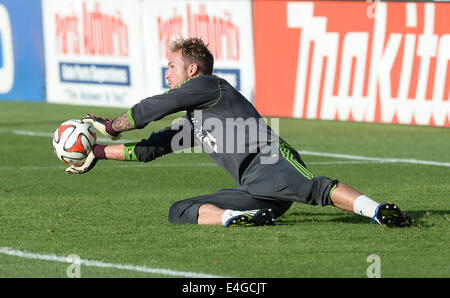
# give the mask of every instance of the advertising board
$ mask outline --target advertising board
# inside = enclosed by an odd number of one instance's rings
[[[146,96],[141,39],[140,12],[141,2],[136,0],[85,0],[81,1],[69,0],[43,0],[43,10],[46,68],[47,100],[51,102],[104,106],[129,107]]]
[[[439,126],[450,127],[450,3],[319,1],[254,1],[255,81],[255,106],[263,115],[314,119],[326,119]]]
[[[150,88],[148,94],[160,94],[169,88],[164,77],[167,70],[168,54],[171,41],[179,38],[196,37],[200,38],[207,44],[215,59],[214,66],[214,74],[224,78],[245,96],[248,100],[253,101],[254,85],[253,41],[252,18],[252,2],[247,0],[223,1],[144,1],[143,13],[144,41],[146,57],[147,84]]]

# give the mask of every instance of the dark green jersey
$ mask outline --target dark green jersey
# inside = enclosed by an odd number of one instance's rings
[[[138,143],[135,150],[137,158],[141,161],[149,161],[159,156],[185,148],[199,146],[220,166],[225,169],[239,184],[242,174],[258,152],[262,151],[269,156],[278,153],[275,143],[279,141],[278,136],[266,123],[250,102],[238,91],[223,79],[213,75],[201,75],[188,80],[175,89],[170,90],[165,93],[147,98],[132,107],[129,112],[129,118],[136,128],[142,128],[152,121],[160,120],[167,115],[182,111],[186,111],[184,118],[170,126],[152,134],[149,138]],[[274,146],[266,146],[272,142]],[[274,147],[274,150],[268,149]]]

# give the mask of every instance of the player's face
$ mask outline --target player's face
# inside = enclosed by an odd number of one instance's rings
[[[165,77],[171,90],[174,89],[182,83],[189,78],[188,69],[182,57],[182,50],[177,50],[179,51],[169,53],[168,71],[166,73]]]

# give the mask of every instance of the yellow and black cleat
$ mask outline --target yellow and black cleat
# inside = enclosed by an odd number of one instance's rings
[[[401,211],[397,205],[389,202],[387,203],[380,203],[376,210],[375,215],[372,219],[371,223],[378,223],[378,224],[390,227],[407,227],[411,226],[414,220],[410,218],[407,214]]]
[[[253,226],[274,225],[275,220],[274,215],[271,209],[259,209],[255,210],[251,210],[247,211],[242,214],[235,216],[231,218],[225,223],[225,227],[246,227]]]

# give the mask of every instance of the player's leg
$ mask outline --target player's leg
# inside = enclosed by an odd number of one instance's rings
[[[340,182],[330,195],[334,206],[342,210],[353,212],[356,214],[371,218],[373,222],[389,226],[408,226],[412,224],[413,220],[405,213],[400,211],[400,210],[396,204],[383,202],[384,203],[379,203],[364,195],[350,186]]]
[[[222,223],[222,219],[224,215],[225,209],[220,208],[215,205],[211,204],[204,204],[199,207],[198,212],[198,216],[197,223],[203,225],[221,225]]]
[[[338,183],[331,193],[331,200],[334,206],[342,210],[347,211],[353,211],[354,201],[359,197],[363,195],[363,194],[351,187],[343,183]]]
[[[356,214],[372,218],[375,216],[375,213],[379,203],[364,195],[360,192],[352,187],[346,184],[339,182],[333,190],[332,190],[330,195],[333,205],[338,208],[345,211],[353,212]]]
[[[320,206],[332,205],[340,209],[368,217],[379,224],[395,226],[406,226],[410,225],[412,221],[405,213],[401,212],[397,205],[390,203],[379,203],[364,195],[349,185],[321,176],[316,176],[308,170],[295,149],[285,143],[279,143],[280,154],[280,158],[275,164],[260,165],[251,169],[246,175],[250,177],[258,177],[249,180],[253,181],[247,185],[249,192],[254,195],[262,192],[269,196],[282,196],[283,199],[314,205],[322,205]],[[266,181],[271,181],[271,183],[266,183]]]
[[[304,197],[309,204],[326,205],[332,205],[342,210],[350,212],[370,218],[372,223],[377,223],[381,225],[402,227],[411,225],[413,221],[406,213],[402,212],[396,204],[384,202],[380,203],[373,200],[347,184],[335,181],[325,177],[316,176],[311,179],[312,184],[302,179],[302,186],[307,189],[311,186],[311,191],[310,196]],[[331,183],[335,183],[330,189]]]
[[[169,211],[169,222],[176,224],[182,224],[186,223],[216,225],[223,225],[228,219],[240,214],[249,213],[248,216],[254,215],[254,210],[271,210],[270,214],[255,214],[260,218],[271,216],[276,219],[288,210],[292,203],[283,201],[260,197],[254,197],[242,188],[229,189],[221,190],[217,192],[176,202],[171,207]]]
[[[409,226],[414,222],[406,213],[402,212],[396,204],[384,202],[380,203],[375,201],[352,187],[346,184],[324,177],[318,176],[314,176],[311,180],[299,179],[299,185],[302,190],[299,190],[299,199],[309,204],[316,205],[332,205],[342,210],[350,212],[370,218],[372,223],[377,223],[381,225],[402,227],[400,226]],[[304,191],[310,189],[310,193],[305,196]]]
[[[258,209],[244,210],[223,209],[211,204],[204,204],[199,207],[198,214],[198,224],[209,225],[222,225],[226,227],[239,226],[250,226],[273,225],[276,218],[272,208],[262,208],[258,205]]]

